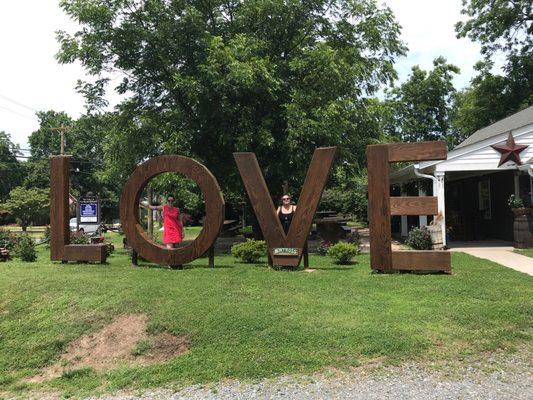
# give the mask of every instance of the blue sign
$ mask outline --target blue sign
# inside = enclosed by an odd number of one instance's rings
[[[97,223],[98,221],[98,203],[80,203],[80,222],[85,223],[90,222]]]

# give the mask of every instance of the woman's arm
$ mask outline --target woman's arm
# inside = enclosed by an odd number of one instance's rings
[[[148,202],[144,201],[143,201],[138,205],[143,208],[153,210],[162,210],[163,208],[163,206],[159,205],[160,206],[149,205]]]

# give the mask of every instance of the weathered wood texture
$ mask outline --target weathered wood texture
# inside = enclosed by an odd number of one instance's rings
[[[191,158],[173,155],[166,155],[153,158],[138,166],[132,173],[122,191],[120,202],[120,214],[122,226],[129,243],[140,256],[151,262],[163,265],[180,265],[188,263],[205,254],[214,243],[221,229],[224,219],[225,204],[220,188],[216,179],[206,167]],[[173,249],[169,249],[153,241],[151,237],[146,233],[140,223],[138,210],[140,197],[144,188],[152,177],[167,172],[181,173],[192,180],[200,187],[205,201],[206,216],[203,228],[199,235],[193,242],[186,246]]]
[[[442,141],[433,141],[431,142],[405,143],[398,143],[388,144],[389,150],[389,162],[416,161],[439,160],[443,160],[447,158],[447,149],[446,142]]]
[[[431,196],[424,197],[422,196],[417,196],[409,197],[403,196],[405,197],[390,197],[390,203],[391,215],[438,215],[438,201],[437,197]]]
[[[254,153],[234,153],[234,158],[256,216],[260,225],[268,247],[270,256],[274,265],[287,266],[299,266],[305,244],[311,228],[314,217],[332,165],[335,157],[337,147],[316,148],[306,176],[296,211],[287,234],[285,235],[267,186]],[[298,248],[298,256],[274,255],[273,249],[281,247]]]
[[[51,156],[51,174],[50,178],[51,186],[50,194],[51,198],[50,215],[50,252],[52,261],[92,261],[104,263],[106,259],[105,245],[70,245],[69,206],[69,174],[70,156],[62,156]]]
[[[69,213],[69,174],[70,156],[51,156],[51,163],[50,186],[50,255],[52,261],[60,261],[64,260],[64,247],[69,244],[70,240]]]
[[[389,181],[389,157],[387,145],[373,145],[367,147],[368,175],[368,196],[369,206],[368,211],[369,225],[371,265],[373,269],[379,269],[388,270],[392,269],[391,230],[390,220]]]
[[[422,251],[408,250],[406,251],[393,251],[392,256],[393,266],[395,270],[410,270],[433,271],[444,271],[449,272],[451,269],[451,253],[448,251]]]
[[[106,244],[89,244],[87,245],[68,245],[64,246],[64,260],[73,261],[94,262],[98,262],[103,263],[106,259]]]
[[[369,220],[371,267],[375,270],[413,270],[436,271],[450,271],[451,260],[449,252],[443,251],[410,251],[400,252],[391,250],[391,238],[390,215],[436,215],[438,210],[436,197],[390,197],[389,163],[404,161],[419,161],[439,159],[447,159],[446,142],[422,142],[420,143],[406,143],[382,145],[372,145],[367,147],[369,208]]]

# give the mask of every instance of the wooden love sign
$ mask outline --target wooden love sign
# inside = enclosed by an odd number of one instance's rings
[[[120,215],[123,229],[133,249],[146,260],[163,265],[180,265],[190,262],[206,253],[214,243],[223,224],[225,205],[217,180],[205,166],[190,158],[173,155],[166,155],[153,158],[138,166],[129,178],[122,191],[120,202]],[[377,145],[367,147],[368,164],[371,267],[377,270],[436,270],[449,271],[451,255],[447,252],[418,251],[396,252],[391,251],[391,238],[390,215],[429,215],[437,213],[435,197],[411,198],[389,198],[389,162],[430,160],[446,158],[446,146],[444,142],[427,142],[425,143]],[[336,154],[337,147],[316,148],[299,197],[299,203],[287,234],[283,229],[254,153],[234,153],[234,158],[267,243],[269,254],[273,264],[283,266],[298,266],[300,262],[318,205]],[[202,232],[192,243],[180,248],[168,249],[156,243],[146,234],[139,221],[139,202],[141,193],[150,179],[157,175],[166,172],[181,173],[194,181],[202,191],[206,206],[206,216]],[[70,245],[68,197],[69,193],[69,156],[53,156],[51,160],[51,259],[58,261],[96,261],[105,262],[105,245]]]

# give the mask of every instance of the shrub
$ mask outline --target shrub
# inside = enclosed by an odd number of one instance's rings
[[[426,227],[416,227],[411,229],[409,233],[408,237],[405,243],[412,248],[418,250],[432,250],[432,240],[429,231]]]
[[[246,242],[238,243],[231,247],[231,252],[233,256],[241,260],[246,263],[255,263],[259,261],[261,257],[266,255],[267,249],[265,241],[251,239],[247,239]]]
[[[327,254],[334,259],[336,264],[349,264],[357,254],[358,254],[359,250],[358,246],[350,243],[342,242],[341,242],[329,247]]]
[[[73,244],[90,244],[90,237],[84,233],[82,232],[71,232],[70,239],[70,243]]]
[[[321,241],[319,246],[317,248],[317,254],[323,256],[327,255],[328,251],[328,250],[331,246],[332,245],[331,242],[323,240],[324,241]]]
[[[35,242],[30,236],[26,235],[21,235],[15,248],[15,255],[23,261],[28,262],[33,262],[37,260],[37,255],[35,246]]]
[[[508,200],[508,203],[509,207],[513,209],[522,208],[525,206],[523,199],[514,195],[515,194],[511,194]]]
[[[11,252],[13,252],[17,244],[21,237],[13,233],[8,230],[2,229],[0,229],[0,247],[5,248],[6,248]]]

